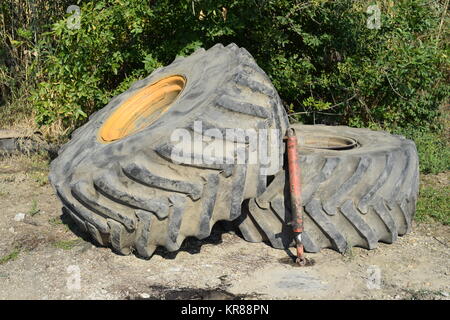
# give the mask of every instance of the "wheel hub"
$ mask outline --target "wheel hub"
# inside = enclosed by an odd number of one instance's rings
[[[174,75],[163,79],[155,83],[149,85],[141,89],[136,93],[125,101],[104,123],[99,132],[99,140],[104,143],[116,141],[139,131],[152,124],[166,112],[167,112],[184,88],[186,84],[186,79],[179,75]]]

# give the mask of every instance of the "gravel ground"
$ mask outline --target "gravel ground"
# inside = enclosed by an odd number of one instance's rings
[[[0,299],[443,299],[448,300],[450,291],[449,245],[450,227],[437,224],[415,224],[412,232],[391,245],[380,243],[378,248],[370,251],[356,247],[344,255],[331,250],[324,250],[317,254],[307,254],[308,259],[314,259],[314,265],[302,268],[293,265],[288,252],[274,249],[263,243],[248,243],[236,234],[227,231],[219,224],[215,227],[211,236],[205,240],[187,239],[178,253],[169,253],[159,249],[149,261],[132,256],[120,256],[105,248],[94,246],[86,235],[82,234],[61,211],[61,206],[47,180],[47,165],[36,157],[16,157],[0,159]]]

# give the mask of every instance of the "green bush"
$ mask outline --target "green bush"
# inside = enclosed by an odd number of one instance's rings
[[[436,188],[428,186],[426,187],[421,187],[420,192],[420,196],[418,200],[416,214],[415,219],[422,222],[426,222],[432,219],[440,222],[445,225],[450,225],[450,187],[446,186],[442,188]]]
[[[39,80],[34,76],[32,71],[39,69],[40,57],[36,55],[35,47],[43,32],[47,31],[49,22],[57,21],[64,17],[65,10],[72,0],[46,1],[48,0],[10,0],[0,2],[0,107],[1,107],[24,94],[28,94],[28,90]]]
[[[443,140],[439,140],[440,136],[432,133],[427,133],[429,134],[424,134],[418,137],[415,141],[418,149],[420,162],[420,171],[425,174],[436,174],[441,172],[450,171],[450,148],[448,144]]]
[[[44,63],[39,74],[43,79],[32,96],[39,124],[48,124],[62,118],[66,126],[76,126],[83,122],[89,114],[104,106],[112,96],[126,89],[132,81],[145,76],[161,65],[167,65],[178,55],[188,55],[199,47],[209,47],[218,42],[225,44],[233,42],[248,49],[271,78],[293,119],[311,123],[346,124],[353,126],[402,127],[409,125],[432,127],[439,116],[439,107],[449,96],[448,68],[449,64],[446,20],[444,4],[438,0],[378,1],[381,12],[381,29],[368,29],[366,23],[370,15],[365,12],[371,1],[331,0],[290,1],[286,0],[231,0],[218,2],[209,0],[191,1],[164,0],[150,3],[138,0],[99,0],[81,2],[81,29],[71,31],[67,26],[67,18],[56,22],[36,48]]]
[[[437,133],[426,129],[419,130],[417,129],[413,130],[402,130],[402,132],[406,137],[415,141],[418,150],[420,171],[425,174],[435,174],[450,170],[450,147],[448,142],[442,137],[442,133]]]

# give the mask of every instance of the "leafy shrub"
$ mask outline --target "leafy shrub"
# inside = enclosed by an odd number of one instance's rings
[[[417,206],[416,215],[415,219],[419,221],[425,222],[433,219],[440,222],[445,225],[450,225],[450,187],[446,186],[442,188],[436,188],[428,186],[425,186],[420,188],[420,196],[418,200]]]
[[[34,48],[43,31],[49,30],[47,26],[49,22],[56,21],[64,17],[65,8],[72,1],[68,0],[51,1],[41,0],[11,0],[0,2],[0,108],[14,98],[18,98],[19,94],[27,94],[30,89],[37,79],[32,74],[33,64],[35,68],[39,60],[34,49]]]
[[[98,1],[86,3],[82,8],[82,27],[78,29],[69,29],[66,18],[54,24],[46,39],[39,46],[41,52],[46,58],[46,64],[45,75],[49,80],[40,83],[33,97],[33,101],[37,111],[37,119],[39,123],[49,123],[61,118],[74,122],[85,117],[108,102],[113,90],[117,87],[122,88],[121,83],[130,75],[133,79],[144,73],[139,67],[147,67],[149,73],[158,62],[149,60],[150,56],[145,53],[142,46],[145,40],[140,34],[152,16],[152,12],[147,3],[140,1]],[[143,64],[145,58],[147,62]]]
[[[415,142],[419,156],[419,162],[420,172],[427,174],[436,174],[441,172],[450,171],[450,146],[448,140],[446,140],[442,131],[433,131],[427,128],[415,128],[409,127],[398,130],[394,130],[395,133],[401,134]]]
[[[418,132],[411,138],[415,140],[417,146],[420,160],[420,171],[425,174],[429,173],[434,174],[450,170],[450,146],[441,138],[439,134],[428,132]]]
[[[187,1],[173,1],[165,0],[149,3],[138,0],[100,0],[81,2],[81,29],[71,31],[67,26],[67,18],[56,22],[39,45],[39,52],[45,64],[40,75],[45,78],[33,95],[39,124],[47,124],[63,118],[67,126],[76,126],[92,112],[102,107],[115,94],[126,89],[131,82],[148,74],[155,68],[169,63],[178,55],[188,55],[201,46],[207,48],[218,42],[226,44],[233,42],[248,49],[273,81],[293,119],[311,123],[346,124],[354,126],[402,127],[409,125],[433,126],[434,121],[439,115],[439,106],[449,95],[448,73],[449,60],[445,52],[448,48],[446,37],[448,31],[441,23],[446,16],[444,5],[437,0],[378,1],[382,16],[380,29],[368,29],[366,23],[369,17],[366,10],[371,1],[331,0],[290,1],[286,0],[238,1],[222,1],[220,5],[213,0]]]

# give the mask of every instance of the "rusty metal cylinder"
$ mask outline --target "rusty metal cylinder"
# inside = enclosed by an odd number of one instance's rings
[[[292,219],[291,225],[295,238],[297,253],[297,263],[304,266],[306,262],[302,241],[303,223],[303,210],[301,196],[301,175],[299,159],[297,147],[297,139],[295,131],[292,127],[287,130],[287,149],[288,161],[289,181],[291,205]]]
[[[294,128],[289,128],[287,132],[287,149],[288,159],[289,181],[291,203],[292,219],[292,225],[294,233],[299,233],[303,232],[303,226],[301,192],[301,174],[297,146],[297,139]]]

